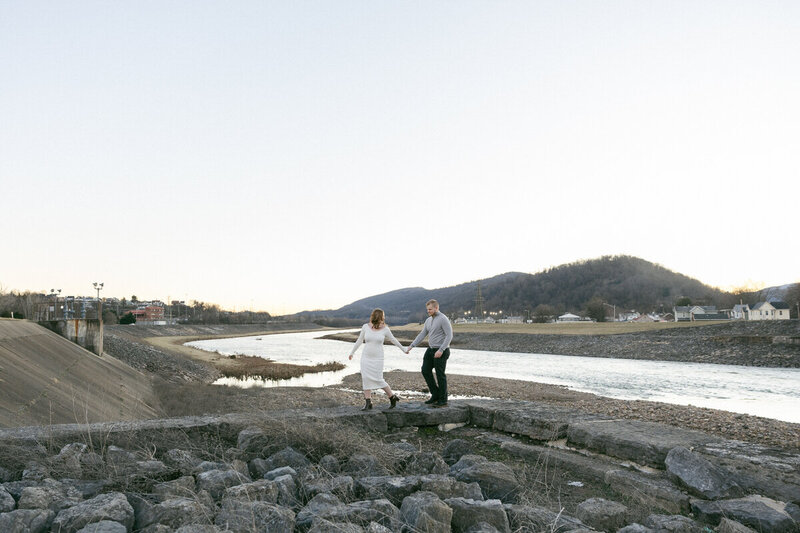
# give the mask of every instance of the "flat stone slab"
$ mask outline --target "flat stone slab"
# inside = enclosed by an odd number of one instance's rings
[[[602,419],[606,418],[601,416],[577,412],[573,409],[557,406],[542,404],[527,403],[527,405],[516,407],[506,407],[495,410],[492,429],[513,434],[523,435],[538,441],[545,441],[558,440],[566,437],[568,428],[578,422]]]
[[[594,420],[571,423],[567,432],[568,443],[573,446],[584,448],[618,458],[661,469],[665,467],[664,462],[669,451],[678,446],[690,448],[724,440],[699,431],[679,428],[645,421],[616,419],[618,420]]]
[[[461,424],[469,422],[470,416],[470,411],[468,406],[460,403],[451,401],[447,407],[439,408],[434,408],[423,403],[400,403],[396,408],[389,410],[383,410],[382,413],[385,417],[389,428],[396,428],[414,426],[436,426],[444,424]]]

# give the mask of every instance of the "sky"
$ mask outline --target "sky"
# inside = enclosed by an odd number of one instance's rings
[[[92,282],[104,282],[103,296],[210,302],[232,310],[264,310],[274,314],[337,308],[364,297],[406,287],[446,287],[511,271],[535,273],[552,266],[605,255],[632,254],[717,287],[800,282],[800,248],[797,244],[800,151],[800,3],[793,1],[374,1],[58,1],[0,0],[0,288],[93,295]]]

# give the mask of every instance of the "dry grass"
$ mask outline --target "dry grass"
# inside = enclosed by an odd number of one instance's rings
[[[220,361],[216,366],[225,377],[230,377],[239,379],[258,378],[269,380],[275,380],[288,379],[301,376],[307,373],[312,373],[341,370],[345,368],[344,364],[332,361],[315,365],[298,365],[279,363],[256,356],[237,355],[230,356],[225,360]]]
[[[170,417],[190,416],[239,412],[253,412],[292,409],[315,408],[333,408],[345,405],[358,405],[362,401],[357,394],[329,388],[296,387],[244,388],[197,383],[176,384],[160,383],[154,387],[159,396],[160,404],[165,416]]]
[[[612,335],[630,333],[646,332],[667,329],[700,327],[714,324],[727,323],[727,321],[704,321],[702,322],[661,322],[645,323],[623,322],[584,322],[541,324],[459,324],[454,326],[454,333],[494,333],[548,335]],[[422,327],[418,324],[409,324],[401,326],[392,326],[392,331],[420,331]]]

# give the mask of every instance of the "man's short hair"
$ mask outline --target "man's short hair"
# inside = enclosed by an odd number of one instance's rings
[[[426,307],[429,305],[433,305],[433,306],[438,308],[439,306],[439,305],[438,301],[434,299],[430,299],[430,300],[426,302]]]

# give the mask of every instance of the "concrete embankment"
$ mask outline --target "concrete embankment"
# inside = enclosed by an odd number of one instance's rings
[[[0,426],[21,426],[25,425],[114,420],[134,420],[157,416],[157,406],[149,378],[109,355],[97,356],[55,333],[35,323],[23,320],[0,319]]]

